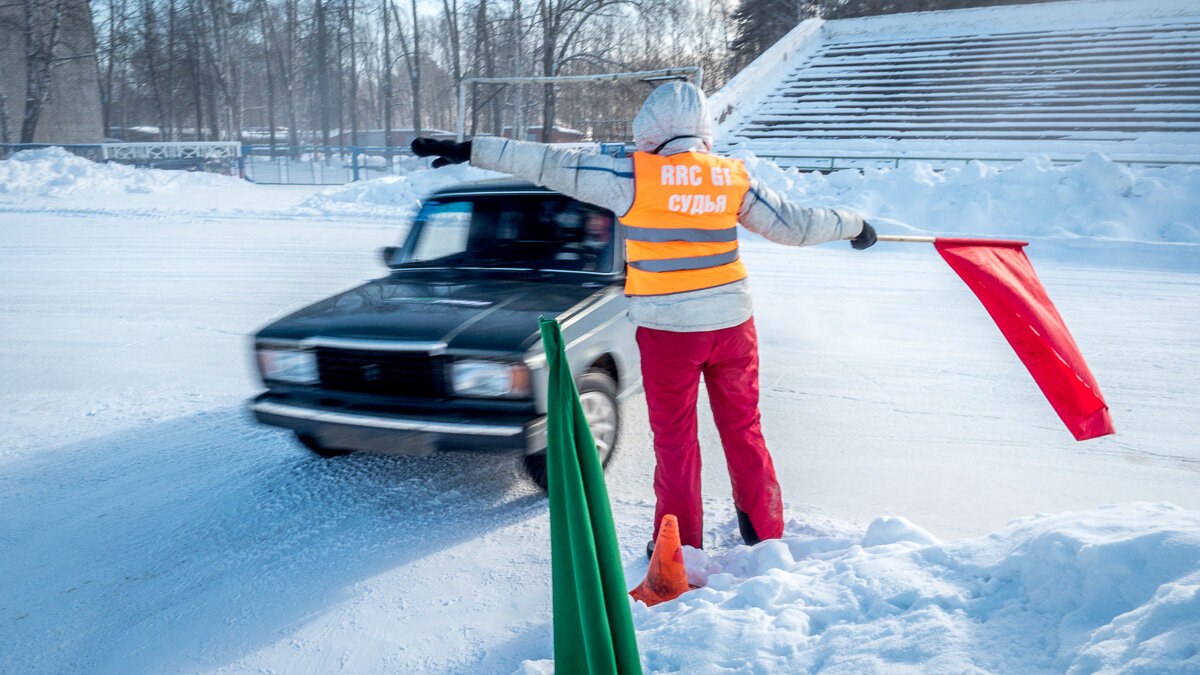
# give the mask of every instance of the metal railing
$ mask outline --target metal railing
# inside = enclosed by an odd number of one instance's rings
[[[408,147],[356,146],[317,146],[245,145],[240,160],[242,174],[247,180],[260,184],[337,185],[389,175],[401,175],[417,169],[429,167],[429,160],[414,156]],[[623,143],[603,143],[585,142],[555,145],[591,150],[617,157],[627,157],[627,146]]]
[[[199,141],[197,142],[149,142],[105,143],[101,145],[105,160],[134,163],[167,160],[198,160],[235,161],[241,153],[242,144],[238,142],[212,141]]]
[[[245,145],[242,149],[240,161],[242,175],[249,181],[260,184],[336,185],[389,175],[398,174],[426,166],[426,161],[414,156],[408,148],[394,147],[304,145],[300,146]]]
[[[66,144],[39,143],[33,144],[0,144],[0,160],[20,151],[57,147],[95,162],[115,162],[145,168],[200,171],[237,175],[253,182],[263,184],[337,185],[406,171],[425,166],[424,160],[413,157],[408,148],[298,145],[246,145],[236,142],[145,142],[139,143]]]
[[[241,144],[236,142],[147,142],[139,143],[59,144],[50,143],[0,144],[0,159],[6,159],[16,152],[54,147],[58,147],[94,162],[114,162],[146,168],[198,171],[229,174],[236,174],[239,169],[239,158],[241,154]]]
[[[908,162],[921,162],[929,164],[935,169],[944,169],[977,161],[985,163],[1018,163],[1025,160],[1021,157],[953,156],[917,156],[913,155],[895,156],[871,155],[804,155],[765,153],[755,153],[757,157],[775,162],[782,168],[796,168],[803,171],[818,171],[827,173],[842,170],[873,168],[880,169],[895,169]],[[1121,158],[1109,157],[1110,161],[1118,164],[1148,168],[1158,168],[1175,165],[1185,165],[1200,166],[1200,158],[1193,159]],[[1082,162],[1082,157],[1060,157],[1050,157],[1050,163],[1059,167]]]
[[[407,147],[288,145],[244,145],[234,142],[194,142],[184,143],[28,144],[0,144],[0,160],[22,150],[57,147],[96,162],[117,162],[141,167],[212,172],[237,175],[257,184],[337,185],[389,175],[400,175],[429,166],[426,159],[415,157]],[[928,163],[935,171],[975,161],[990,163],[1016,163],[1024,160],[1020,157],[1006,156],[828,155],[777,153],[760,153],[759,158],[775,161],[780,167],[827,173],[840,170],[895,169],[908,162]],[[1200,159],[1161,159],[1154,157],[1118,157],[1109,157],[1114,163],[1149,168],[1172,166],[1200,166]],[[617,157],[628,156],[628,146],[623,143],[589,143],[563,144],[597,151]],[[1078,163],[1083,157],[1050,157],[1050,163],[1060,166]]]

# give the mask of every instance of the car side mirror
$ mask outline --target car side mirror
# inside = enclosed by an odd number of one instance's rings
[[[393,261],[397,252],[399,251],[400,247],[396,246],[387,246],[379,249],[380,258],[382,263],[389,268],[393,266]]]

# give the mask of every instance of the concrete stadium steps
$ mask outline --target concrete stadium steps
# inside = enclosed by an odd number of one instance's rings
[[[824,23],[816,46],[777,81],[762,87],[754,101],[739,107],[737,122],[725,130],[731,146],[769,140],[823,141],[861,139],[865,141],[949,141],[964,139],[1008,141],[1078,141],[1107,144],[1131,142],[1148,134],[1200,134],[1200,2],[1193,17],[1135,18],[1127,22],[1111,16],[1083,28],[1079,24],[1089,20],[1086,3],[1051,3],[1066,8],[1067,21],[1032,20],[1029,28],[989,31],[987,23],[965,20],[971,10],[937,12],[937,36],[921,32],[922,15],[915,15],[901,31],[872,31],[873,21],[904,22],[902,15]],[[1026,5],[988,8],[996,16],[1008,17],[1030,11]],[[858,21],[854,30],[838,30],[835,24]],[[1135,15],[1140,3],[1127,4]],[[962,26],[954,26],[956,16],[963,16]]]

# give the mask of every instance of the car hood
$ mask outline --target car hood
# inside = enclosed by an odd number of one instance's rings
[[[497,352],[522,352],[535,342],[539,316],[556,317],[612,284],[602,283],[557,283],[552,280],[515,280],[488,278],[437,280],[414,280],[395,275],[389,278],[372,281],[309,306],[269,325],[258,333],[257,338],[295,340],[317,337],[346,339],[426,342],[445,342],[450,349],[479,350]]]

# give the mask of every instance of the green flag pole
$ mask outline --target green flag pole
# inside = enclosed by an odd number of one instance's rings
[[[556,319],[538,319],[549,370],[547,430],[547,463],[551,526],[554,652],[556,673],[603,673],[638,674],[642,673],[617,539],[601,463],[567,361],[560,327]]]

